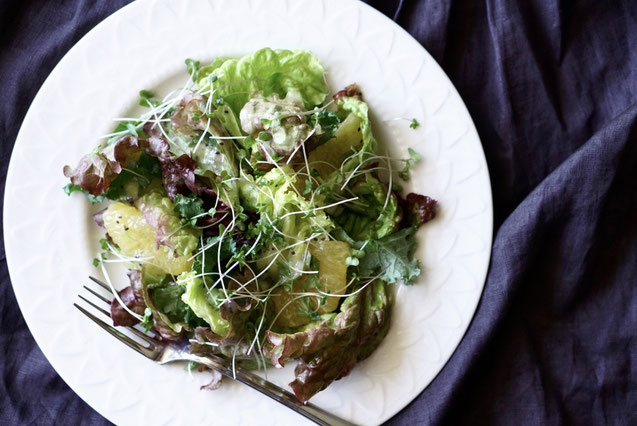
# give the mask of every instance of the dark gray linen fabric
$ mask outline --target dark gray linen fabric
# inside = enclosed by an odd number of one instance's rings
[[[495,237],[489,275],[477,313],[461,344],[435,381],[388,424],[526,424],[637,425],[637,150],[637,1],[482,0],[367,1],[409,31],[439,62],[464,99],[478,129],[490,168],[495,208]],[[27,108],[47,75],[81,36],[128,1],[0,1],[0,170],[2,193],[11,150]],[[0,265],[0,424],[109,424],[70,390],[47,362],[28,331],[13,295],[2,243]]]

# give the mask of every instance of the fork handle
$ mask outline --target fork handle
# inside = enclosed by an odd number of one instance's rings
[[[224,360],[213,355],[202,356],[189,354],[188,358],[196,362],[218,371],[225,376],[229,378],[240,382],[254,389],[284,405],[314,422],[320,425],[333,426],[354,426],[354,424],[344,420],[310,403],[304,404],[300,403],[294,395],[282,388],[246,370],[235,368],[236,376],[233,372],[232,368],[226,365]]]

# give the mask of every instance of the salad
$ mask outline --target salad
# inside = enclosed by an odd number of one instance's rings
[[[140,103],[148,109],[138,118],[122,118],[115,130],[74,168],[64,167],[64,175],[71,180],[64,191],[85,193],[91,203],[111,202],[93,218],[106,232],[94,263],[104,274],[115,295],[110,309],[114,325],[130,326],[139,324],[167,341],[188,342],[192,352],[218,354],[245,368],[281,367],[290,360],[296,360],[295,379],[290,385],[299,401],[305,402],[332,382],[346,376],[356,363],[371,355],[389,330],[392,304],[392,286],[398,283],[411,284],[420,273],[419,261],[413,257],[416,229],[435,217],[436,200],[413,192],[402,197],[398,181],[409,179],[409,170],[421,157],[410,148],[408,159],[393,159],[378,151],[369,120],[368,107],[358,86],[353,84],[329,96],[323,66],[311,52],[263,49],[238,59],[220,57],[204,67],[198,61],[185,60],[190,78],[185,86],[160,99],[146,89],[140,92]],[[119,292],[114,289],[105,266],[113,262],[127,265],[130,285]]]

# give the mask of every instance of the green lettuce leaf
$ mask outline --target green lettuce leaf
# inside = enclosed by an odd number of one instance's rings
[[[213,101],[222,98],[237,116],[243,106],[252,94],[258,91],[262,91],[266,94],[275,93],[282,98],[289,92],[297,92],[303,100],[305,107],[309,109],[323,102],[328,91],[324,78],[324,70],[317,57],[307,51],[295,50],[273,50],[269,48],[265,48],[238,59],[216,60],[211,64],[200,69],[198,75],[198,83],[199,89],[203,94],[208,95],[212,84],[214,90]]]
[[[333,221],[325,214],[325,210],[314,210],[315,206],[298,193],[295,189],[296,179],[293,175],[293,171],[288,165],[280,168],[273,169],[255,181],[250,178],[242,180],[240,184],[240,192],[243,206],[248,210],[260,213],[262,217],[268,217],[275,225],[282,235],[293,236],[285,239],[287,245],[296,243],[313,235],[327,234],[334,226]],[[264,247],[256,264],[260,271],[269,266],[266,276],[275,281],[282,279],[290,282],[297,278],[300,274],[299,270],[305,270],[310,257],[305,255],[307,243],[283,250],[280,244],[270,241]],[[278,260],[273,261],[278,254]],[[291,267],[285,269],[286,264]]]
[[[227,104],[223,103],[215,109],[211,114],[218,119],[225,129],[230,136],[235,136],[239,137],[243,136],[239,123],[235,115]],[[244,139],[239,139],[240,144]]]
[[[294,189],[297,181],[292,168],[288,166],[273,169],[255,181],[248,177],[240,182],[240,192],[242,204],[248,210],[268,215],[271,220],[279,219],[277,227],[285,234],[293,235],[299,238],[307,238],[319,228],[328,233],[334,225],[331,219],[325,214],[324,210],[314,210],[314,204],[303,197]],[[295,212],[305,212],[297,214],[288,214]]]
[[[360,241],[370,239],[380,239],[389,235],[397,229],[402,219],[402,212],[398,205],[398,199],[392,192],[387,200],[387,187],[371,174],[367,173],[363,179],[355,183],[351,188],[352,193],[359,197],[358,203],[347,205],[342,213],[334,219],[353,239]],[[385,206],[386,199],[388,204]]]
[[[348,159],[342,166],[342,169],[345,173],[351,171],[363,161],[368,158],[362,153],[370,153],[375,154],[377,145],[376,141],[372,133],[371,125],[369,119],[369,109],[367,103],[361,100],[360,96],[342,96],[337,98],[336,102],[340,110],[354,115],[360,119],[360,128],[362,135],[362,144],[358,149],[358,155]],[[338,175],[340,175],[339,171],[335,171],[331,177],[332,180]]]
[[[217,78],[216,74],[213,74],[213,71],[219,68],[222,64],[231,59],[229,58],[220,56],[215,58],[211,63],[198,69],[197,74],[194,78],[195,81],[198,82],[199,87],[209,87],[210,79],[216,80]],[[201,83],[206,77],[209,81]]]
[[[198,277],[195,271],[181,273],[177,280],[184,286],[186,290],[181,296],[181,300],[191,308],[195,315],[204,320],[217,335],[224,337],[228,334],[229,327],[229,323],[222,317],[215,298],[222,299],[223,295],[220,294],[221,290],[214,289],[209,292],[204,284],[202,278]]]

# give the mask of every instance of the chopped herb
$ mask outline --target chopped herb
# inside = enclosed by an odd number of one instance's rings
[[[321,306],[325,305],[326,301],[327,295],[322,295],[322,296],[319,301],[319,306]],[[329,290],[328,291],[329,293]]]
[[[306,195],[310,194],[313,188],[312,183],[309,179],[305,181],[305,189],[302,194],[305,195]]]
[[[410,128],[415,129],[420,126],[420,123],[415,119],[417,118],[412,118],[411,122],[409,126]]]
[[[210,136],[206,139],[206,144],[211,147],[218,148],[219,146],[218,142],[214,137]]]
[[[274,114],[275,118],[271,120],[267,119],[261,119],[261,121],[264,125],[264,129],[267,130],[271,128],[281,126],[281,119],[282,119],[280,114],[278,111]]]
[[[152,328],[153,324],[152,316],[152,312],[150,308],[146,307],[144,311],[144,315],[140,324],[145,330],[147,332]]]
[[[319,145],[324,143],[333,138],[339,126],[341,121],[337,113],[324,109],[315,113],[309,118],[308,123],[311,127],[317,128],[317,133],[322,134],[319,140]]]
[[[269,133],[265,132],[261,131],[263,132],[259,132],[258,137],[259,140],[265,141],[269,141],[272,139],[272,135]]]

